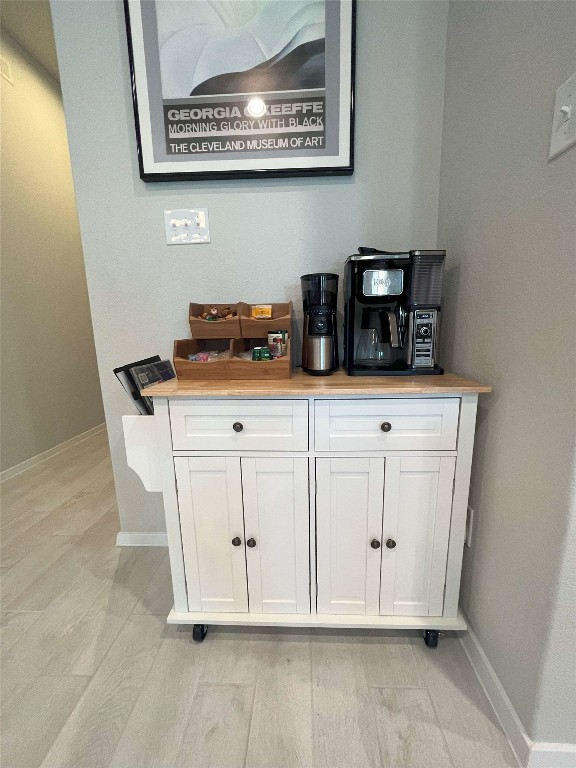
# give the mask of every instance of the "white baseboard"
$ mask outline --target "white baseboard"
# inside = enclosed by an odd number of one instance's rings
[[[530,759],[527,768],[576,768],[576,744],[562,743],[531,742]]]
[[[31,468],[40,464],[58,454],[80,443],[101,432],[105,429],[105,422],[91,429],[57,445],[52,448],[37,455],[1,472],[0,473],[0,482],[3,482]]]
[[[117,534],[116,543],[117,546],[123,546],[156,547],[168,547],[167,533],[163,532],[127,532],[121,531]]]
[[[519,763],[524,768],[576,768],[576,744],[560,744],[544,742],[533,742],[527,734],[521,721],[473,631],[469,625],[467,634],[460,639],[468,658],[490,702],[515,753]]]

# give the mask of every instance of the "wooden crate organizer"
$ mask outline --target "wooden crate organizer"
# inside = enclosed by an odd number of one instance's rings
[[[292,302],[282,303],[271,303],[272,309],[272,319],[257,319],[251,317],[251,309],[253,305],[242,302],[238,303],[238,314],[240,318],[241,334],[242,338],[251,339],[258,339],[267,338],[268,332],[279,330],[287,331],[289,336],[292,337]],[[266,304],[271,302],[261,302]]]
[[[200,340],[205,339],[236,339],[241,338],[241,330],[239,304],[235,303],[225,304],[202,304],[190,303],[189,308],[189,322],[192,335],[194,339]],[[230,307],[231,311],[237,311],[237,316],[229,319],[223,319],[214,321],[210,321],[199,319],[200,315],[208,311],[212,308],[221,309],[225,307]]]
[[[291,342],[288,338],[286,356],[270,361],[256,361],[240,359],[237,355],[241,352],[246,351],[253,346],[266,346],[267,339],[233,339],[228,340],[200,339],[193,339],[175,340],[174,345],[174,366],[179,379],[190,380],[215,381],[222,380],[274,380],[291,378],[292,367],[291,362]],[[228,359],[205,363],[189,361],[186,356],[209,349],[224,349],[230,349],[232,356]]]

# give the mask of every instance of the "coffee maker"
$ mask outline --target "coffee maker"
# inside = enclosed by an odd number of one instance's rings
[[[301,276],[301,282],[303,299],[304,323],[302,349],[302,367],[305,372],[314,375],[330,375],[339,366],[336,318],[336,313],[339,275],[330,273],[315,273]]]
[[[442,374],[444,370],[437,365],[439,322],[445,251],[417,250],[406,252],[389,252],[368,248],[359,248],[359,253],[349,257],[345,263],[344,366],[349,375],[405,375]]]

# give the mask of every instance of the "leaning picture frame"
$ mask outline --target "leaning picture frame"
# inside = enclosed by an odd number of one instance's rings
[[[354,168],[354,89],[356,0],[261,0],[250,3],[240,0],[124,0],[139,170],[144,182],[164,181],[331,175],[352,175]]]

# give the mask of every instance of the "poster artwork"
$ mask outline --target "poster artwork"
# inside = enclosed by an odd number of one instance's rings
[[[353,173],[353,131],[355,23],[355,0],[124,0],[140,174],[143,181],[327,175]]]
[[[231,153],[283,152],[325,149],[325,86],[326,82],[325,45],[325,0],[219,0],[207,0],[201,3],[169,2],[156,3],[156,12],[166,156]]]

